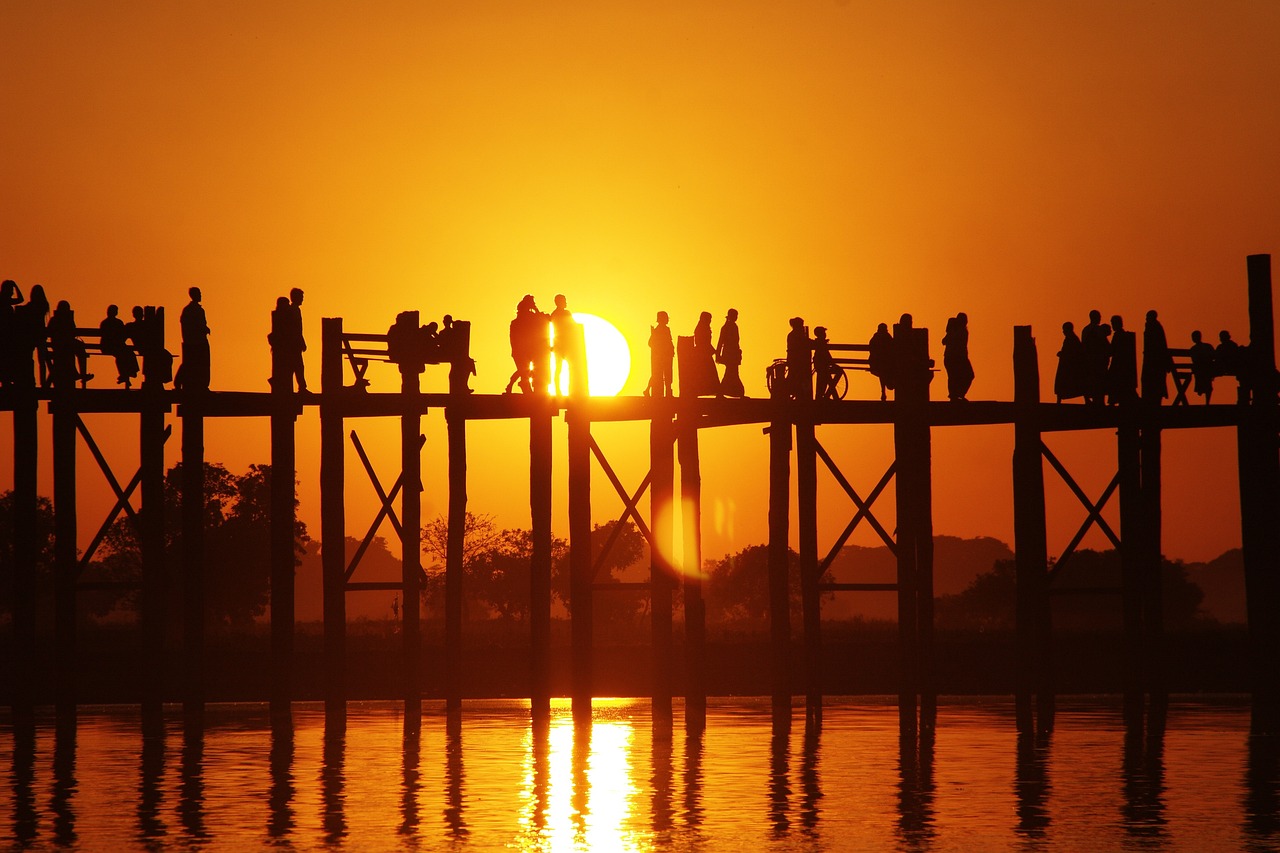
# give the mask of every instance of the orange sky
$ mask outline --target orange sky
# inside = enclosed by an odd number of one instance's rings
[[[570,306],[609,318],[627,335],[642,366],[647,323],[662,309],[688,335],[700,310],[740,309],[748,393],[763,394],[762,368],[783,351],[787,317],[799,314],[840,341],[865,340],[876,325],[909,310],[938,337],[948,315],[969,313],[977,399],[1010,399],[1012,325],[1036,327],[1045,387],[1051,387],[1058,325],[1095,307],[1139,327],[1144,310],[1158,307],[1173,345],[1185,345],[1190,328],[1245,330],[1245,255],[1280,250],[1279,6],[1271,3],[580,3],[54,3],[11,0],[0,7],[0,274],[72,302],[82,326],[97,324],[108,301],[168,305],[171,349],[187,286],[203,287],[212,332],[214,388],[266,389],[268,316],[276,296],[303,286],[313,381],[318,379],[319,317],[344,315],[348,330],[382,332],[402,309],[471,318],[480,391],[498,391],[510,371],[505,326],[520,295],[567,293]],[[1204,560],[1239,542],[1233,435],[1223,432],[1166,438],[1166,553]],[[935,528],[942,534],[1011,536],[1010,429],[935,430]],[[767,441],[754,426],[703,438],[708,557],[763,540]],[[510,526],[527,525],[521,429],[486,423],[471,429],[471,506]],[[888,429],[829,429],[821,435],[859,489],[868,491],[890,460]],[[207,455],[237,469],[267,457],[265,422],[210,424]],[[1112,437],[1054,442],[1077,464],[1087,490],[1100,493],[1115,457]],[[425,513],[443,512],[443,421],[427,420]],[[303,515],[318,533],[314,413],[299,425]],[[137,464],[131,418],[91,422],[121,469]],[[1051,482],[1051,540],[1065,544],[1081,518]],[[349,524],[360,534],[373,497],[352,455]],[[605,450],[632,450],[641,428],[600,429]],[[827,541],[848,517],[833,491],[822,512]],[[596,520],[605,521],[617,506],[597,481]],[[85,500],[105,490],[83,455]],[[391,481],[395,449],[384,442],[377,462]],[[644,461],[634,452],[620,465],[638,483]],[[12,482],[8,456],[0,460],[0,489]],[[368,425],[361,434],[392,436],[392,425]],[[428,388],[444,390],[444,372],[427,376]],[[627,388],[637,394],[647,378],[642,367]]]

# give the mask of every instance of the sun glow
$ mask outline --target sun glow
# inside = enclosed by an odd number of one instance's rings
[[[631,364],[630,349],[626,339],[618,329],[608,321],[598,316],[586,313],[574,312],[573,318],[583,326],[583,330],[588,368],[588,394],[595,396],[616,396],[623,388],[630,374]],[[559,378],[559,394],[567,396],[570,386],[570,367],[566,364]]]

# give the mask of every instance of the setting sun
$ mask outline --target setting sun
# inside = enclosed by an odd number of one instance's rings
[[[583,326],[587,360],[589,368],[588,381],[589,394],[595,396],[616,396],[623,388],[630,374],[631,364],[630,349],[626,339],[618,329],[607,320],[592,314],[575,312],[574,319]],[[560,394],[567,394],[570,386],[568,365],[560,379]]]

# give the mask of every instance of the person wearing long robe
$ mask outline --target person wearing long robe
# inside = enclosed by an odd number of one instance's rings
[[[1086,358],[1081,340],[1075,332],[1073,323],[1069,321],[1062,324],[1063,342],[1057,354],[1058,362],[1054,385],[1054,391],[1058,402],[1084,396],[1086,387]]]
[[[1202,340],[1202,334],[1198,329],[1191,333],[1192,345],[1189,350],[1193,380],[1193,391],[1205,398],[1206,405],[1210,404],[1213,390],[1213,381],[1217,373],[1217,367],[1214,346]]]
[[[974,378],[974,372],[968,353],[968,340],[967,315],[961,312],[948,321],[942,342],[944,349],[944,365],[947,375],[949,400],[964,401]]]
[[[1141,399],[1157,405],[1169,396],[1167,378],[1174,364],[1169,349],[1166,334],[1155,310],[1148,310],[1145,319],[1143,343],[1143,360],[1141,374]]]
[[[188,390],[208,390],[210,383],[211,361],[208,337],[210,332],[202,302],[201,290],[197,287],[190,287],[189,291],[190,301],[183,309],[180,316],[180,328],[182,336],[182,363],[175,381],[175,386]]]
[[[1090,311],[1089,316],[1090,321],[1079,334],[1084,354],[1085,380],[1083,395],[1087,404],[1101,405],[1105,402],[1107,375],[1111,352],[1110,338],[1112,331],[1110,326],[1101,322],[1101,312],[1095,309]]]
[[[869,340],[868,353],[868,371],[879,380],[881,396],[881,401],[887,401],[887,390],[894,389],[893,366],[893,338],[886,323],[879,323],[877,330]]]
[[[131,388],[131,381],[138,376],[139,368],[137,358],[128,341],[125,323],[118,317],[119,309],[115,304],[107,306],[107,316],[99,323],[100,347],[103,353],[114,358],[118,376],[116,384],[123,384],[126,389]]]
[[[719,332],[716,348],[716,362],[725,367],[724,375],[720,381],[720,394],[727,397],[744,397],[745,391],[740,375],[740,367],[742,359],[739,331],[737,323],[738,311],[732,308],[727,311],[726,319]]]
[[[794,399],[801,400],[811,399],[812,392],[811,369],[811,360],[812,348],[808,332],[801,317],[792,317],[789,322],[791,329],[786,338],[787,379],[791,390],[790,394]]]
[[[1110,358],[1106,378],[1107,402],[1111,405],[1118,405],[1129,401],[1137,397],[1138,379],[1138,370],[1136,360],[1136,334],[1124,329],[1121,315],[1113,315],[1110,324],[1112,335]]]
[[[690,392],[689,396],[699,396],[710,395],[721,396],[719,377],[715,364],[715,349],[712,344],[711,313],[703,311],[700,315],[699,320],[694,329],[690,369],[691,377],[681,377],[682,385],[681,392],[683,397],[687,385]]]

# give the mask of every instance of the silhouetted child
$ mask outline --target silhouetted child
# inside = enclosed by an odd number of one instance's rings
[[[1123,328],[1123,321],[1121,315],[1113,315],[1110,324],[1112,335],[1110,361],[1107,371],[1107,400],[1110,405],[1116,405],[1130,401],[1137,397],[1138,378],[1136,347],[1136,334]]]
[[[1213,383],[1216,373],[1216,361],[1214,347],[1210,344],[1203,341],[1201,332],[1197,329],[1191,333],[1192,345],[1189,350],[1193,380],[1193,391],[1205,398],[1205,405],[1210,404],[1213,390]]]
[[[814,337],[812,343],[812,366],[816,384],[815,398],[819,400],[838,399],[837,380],[839,373],[830,351],[826,327],[819,326],[814,328]]]
[[[139,370],[138,360],[128,341],[125,323],[118,316],[119,310],[117,305],[108,305],[106,316],[99,324],[100,340],[100,348],[104,354],[114,358],[118,376],[116,383],[124,385],[126,389],[130,389],[132,380],[137,377]]]
[[[881,401],[887,401],[886,389],[893,390],[893,338],[886,323],[880,323],[869,341],[868,366],[870,373],[879,380],[881,396]]]
[[[1083,394],[1086,404],[1102,405],[1105,401],[1107,374],[1110,361],[1111,349],[1110,337],[1112,331],[1110,326],[1101,322],[1101,312],[1095,309],[1089,312],[1090,321],[1080,333],[1085,362],[1084,387]]]
[[[1169,396],[1167,380],[1167,376],[1173,367],[1172,357],[1169,351],[1166,334],[1155,310],[1148,310],[1145,319],[1143,343],[1143,359],[1141,377],[1141,396],[1144,401],[1157,405]]]
[[[175,388],[187,390],[208,390],[210,383],[211,358],[208,337],[210,333],[202,303],[201,290],[197,287],[191,287],[188,292],[191,300],[184,308],[180,316],[180,326],[182,337],[182,361],[174,381]]]
[[[812,399],[811,360],[812,349],[808,331],[801,317],[792,317],[789,322],[791,329],[786,338],[787,364],[787,376],[793,398],[799,400]]]
[[[1067,322],[1062,323],[1063,342],[1057,354],[1058,360],[1058,367],[1055,375],[1054,390],[1057,402],[1083,396],[1086,382],[1085,376],[1086,372],[1085,356],[1080,338],[1075,333],[1073,323]]]
[[[944,349],[944,367],[947,373],[949,399],[956,401],[964,401],[974,378],[974,371],[969,358],[968,347],[967,315],[961,312],[948,321],[942,342]]]
[[[738,311],[732,308],[727,311],[726,318],[718,334],[715,361],[726,368],[724,374],[720,381],[720,391],[723,396],[732,397],[744,397],[745,391],[740,375],[740,367],[742,360],[739,331],[737,323]]]
[[[669,324],[669,316],[664,310],[656,313],[656,326],[651,326],[648,342],[651,352],[651,375],[644,392],[645,396],[672,397],[672,366],[675,350]]]
[[[564,394],[568,390],[561,385],[561,377],[563,368],[566,363],[572,364],[574,357],[573,353],[575,336],[573,327],[576,323],[571,312],[567,308],[567,301],[565,295],[557,294],[554,298],[555,309],[549,314],[553,337],[552,350],[554,363],[553,388],[557,396]]]
[[[87,373],[87,351],[84,343],[76,334],[77,330],[73,312],[67,300],[60,300],[47,325],[52,354],[53,380],[55,388],[71,388],[78,379],[83,389],[94,375]]]

